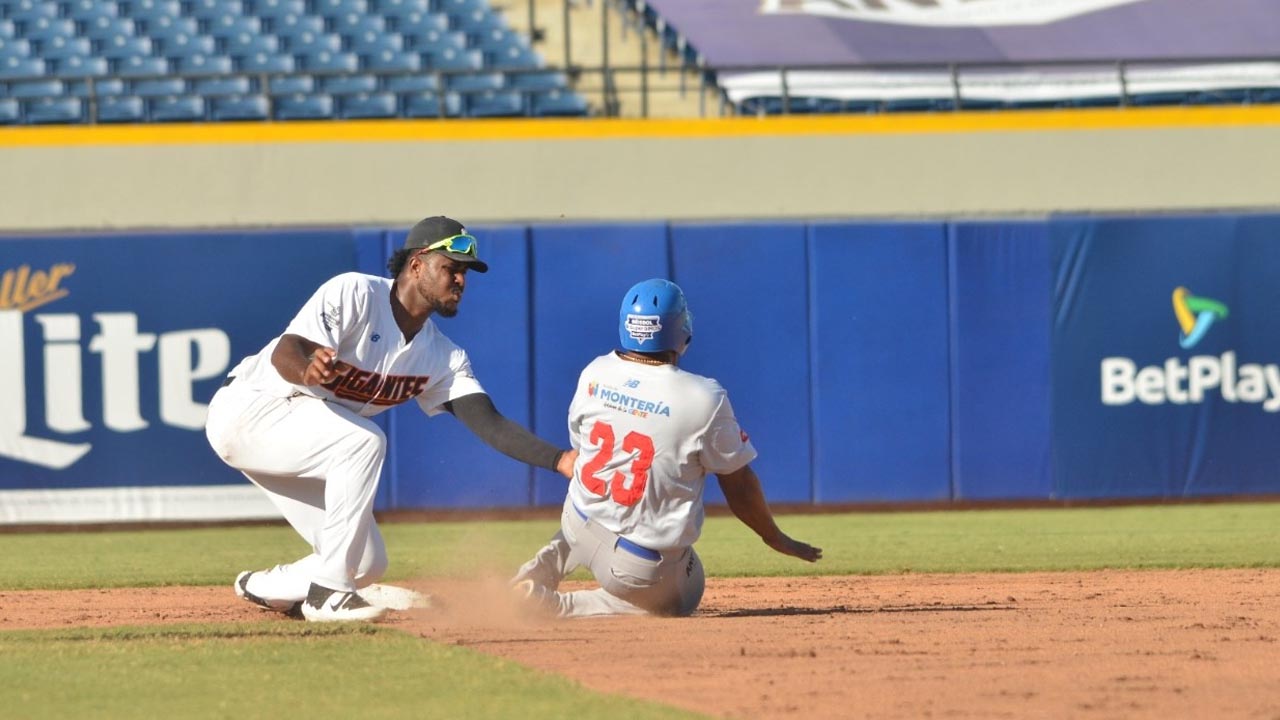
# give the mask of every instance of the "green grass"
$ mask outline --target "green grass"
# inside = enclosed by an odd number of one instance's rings
[[[779,524],[793,536],[825,548],[825,559],[811,566],[773,553],[732,517],[708,518],[698,549],[711,576],[1070,570],[1107,568],[1280,567],[1280,503],[1258,503],[1021,510],[999,510],[782,516]],[[239,570],[266,567],[302,556],[308,548],[285,526],[124,532],[0,534],[0,589],[107,587],[228,583]],[[388,580],[437,576],[508,575],[557,529],[555,520],[536,521],[396,523],[382,525],[391,558]]]
[[[440,645],[384,627],[272,622],[99,630],[0,632],[0,716],[20,718],[278,718],[282,717],[439,718],[527,718],[545,720],[573,715],[616,719],[694,717],[663,706],[597,693],[567,680],[458,647]],[[824,547],[826,558],[813,566],[773,553],[732,517],[709,518],[698,548],[711,576],[1066,570],[1118,568],[1280,567],[1280,503],[1069,509],[883,513],[783,516],[779,524],[793,536]],[[0,534],[0,590],[229,583],[240,569],[264,567],[301,556],[308,549],[287,526],[130,532]],[[388,579],[508,574],[556,531],[556,521],[386,523],[382,525],[392,561]]]
[[[0,704],[9,718],[285,718],[289,717],[420,718],[560,718],[575,708],[590,708],[590,716],[626,719],[694,718],[699,716],[650,703],[585,690],[576,683],[465,649],[425,642],[406,634],[374,626],[344,623],[325,627],[277,622],[241,625],[172,626],[161,628],[0,633]]]

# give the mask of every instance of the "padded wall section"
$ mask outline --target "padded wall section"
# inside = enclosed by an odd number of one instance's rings
[[[954,498],[966,500],[1052,497],[1050,385],[1051,272],[1047,224],[1043,221],[1021,222],[960,223],[949,227],[951,335],[952,451]]]
[[[812,498],[809,437],[810,433],[808,355],[808,299],[805,224],[790,224],[741,224],[675,225],[670,229],[675,281],[684,289],[694,317],[694,341],[680,365],[687,370],[717,379],[728,393],[736,414],[760,455],[754,464],[770,502],[809,502]],[[723,496],[713,475],[707,481],[707,502],[723,503]]]
[[[441,331],[467,352],[476,376],[503,415],[528,428],[531,422],[529,387],[530,336],[527,232],[524,227],[468,228],[478,237],[480,254],[490,265],[489,273],[468,272],[464,297],[455,318],[431,317]],[[388,499],[395,508],[520,506],[528,503],[531,478],[530,467],[504,456],[482,442],[448,413],[428,418],[413,402],[392,410],[394,427],[389,446],[395,483]],[[406,233],[391,233],[391,248],[399,248]]]
[[[1063,498],[1170,497],[1277,491],[1275,439],[1280,432],[1280,330],[1275,279],[1280,276],[1280,216],[1207,216],[1098,219],[1065,217],[1051,223],[1052,250],[1056,272],[1053,337],[1053,431],[1057,492]]]
[[[660,223],[594,225],[532,226],[530,233],[532,255],[533,365],[534,426],[539,435],[555,444],[568,445],[567,412],[581,370],[595,357],[618,347],[618,312],[624,292],[638,281],[654,277],[667,277],[670,270],[666,224]],[[566,492],[566,480],[552,472],[538,469],[535,473],[534,504],[561,504]]]
[[[947,276],[945,225],[930,223],[860,224],[827,223],[811,225],[809,254],[811,355],[815,500],[819,502],[947,500],[950,496]]]

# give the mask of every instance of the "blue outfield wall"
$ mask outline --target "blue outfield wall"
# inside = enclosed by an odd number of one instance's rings
[[[1025,499],[1155,498],[1280,492],[1280,282],[1280,214],[1206,215],[1170,217],[1059,217],[1014,221],[747,223],[626,223],[475,227],[492,272],[471,275],[460,315],[436,322],[469,353],[478,376],[502,412],[556,444],[567,444],[565,413],[581,367],[616,344],[617,307],[622,294],[636,280],[665,275],[684,286],[695,316],[695,339],[683,367],[719,379],[761,455],[755,464],[772,502],[823,503]],[[278,334],[320,281],[350,269],[382,274],[405,229],[107,234],[0,238],[0,396],[0,497],[7,491],[245,484],[212,454],[201,431],[203,410],[228,368]],[[379,509],[547,506],[563,500],[564,480],[497,455],[448,416],[429,419],[409,405],[379,416],[391,447],[378,497]],[[723,500],[712,481],[708,497]]]

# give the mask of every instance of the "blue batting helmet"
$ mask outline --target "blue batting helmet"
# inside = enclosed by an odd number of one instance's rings
[[[686,299],[680,287],[669,281],[661,279],[650,279],[634,285],[624,296],[619,313],[619,333],[621,345],[624,349],[643,352],[656,352],[673,350],[683,354],[692,338],[692,316],[688,309]]]

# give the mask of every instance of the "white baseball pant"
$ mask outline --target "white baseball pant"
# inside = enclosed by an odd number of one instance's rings
[[[254,593],[268,600],[304,601],[311,583],[335,590],[352,591],[378,581],[387,568],[386,549],[371,512],[387,446],[384,433],[374,422],[344,407],[302,394],[282,399],[261,393],[240,382],[231,382],[216,393],[209,405],[206,434],[217,455],[260,487],[304,540],[310,544],[313,552],[293,563],[277,567],[255,584]]]

